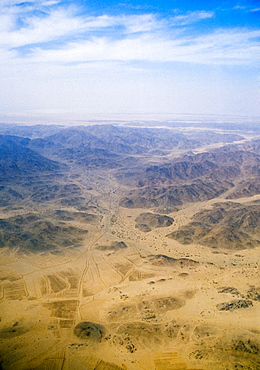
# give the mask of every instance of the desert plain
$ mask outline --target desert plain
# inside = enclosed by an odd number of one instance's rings
[[[132,127],[125,125],[94,125],[71,127],[54,126],[50,135],[47,126],[2,126],[0,134],[0,171],[1,175],[0,216],[0,369],[19,370],[164,370],[183,369],[211,370],[260,369],[260,290],[259,267],[260,226],[260,133],[256,130],[192,127]]]

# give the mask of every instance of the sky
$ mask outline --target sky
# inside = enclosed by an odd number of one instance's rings
[[[259,80],[260,0],[238,0],[117,0],[104,1],[86,0],[31,0],[23,2],[15,0],[0,0],[0,117],[28,116],[57,114],[61,117],[93,117],[117,115],[156,116],[168,114],[247,116],[254,117],[260,116],[259,101]]]

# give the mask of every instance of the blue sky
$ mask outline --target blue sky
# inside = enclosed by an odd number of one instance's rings
[[[126,0],[112,1],[76,0],[72,1],[46,0],[33,0],[25,2],[14,0],[0,0],[0,81],[1,115],[32,115],[39,112],[43,115],[54,113],[62,115],[70,114],[75,117],[99,114],[204,114],[254,116],[259,116],[259,77],[260,1],[228,1],[156,0],[150,1]]]

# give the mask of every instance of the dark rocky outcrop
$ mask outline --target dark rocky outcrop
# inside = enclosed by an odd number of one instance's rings
[[[228,302],[221,303],[216,305],[217,309],[221,311],[232,311],[236,309],[245,308],[247,308],[253,306],[253,305],[252,301],[248,300],[238,299],[240,300],[235,300]]]

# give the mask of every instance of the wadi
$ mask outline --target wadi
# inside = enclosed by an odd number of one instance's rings
[[[5,124],[0,126],[0,329],[0,369],[7,370],[193,370],[256,370],[260,368],[260,297],[259,268],[260,234],[260,131],[256,128],[229,127],[185,125],[148,124],[144,127],[137,123],[113,122],[78,126],[46,125],[22,126]]]

